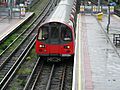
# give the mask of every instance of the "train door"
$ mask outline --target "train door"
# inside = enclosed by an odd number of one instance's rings
[[[61,51],[60,47],[61,49],[60,44],[60,33],[59,35],[60,31],[59,28],[60,28],[59,24],[55,23],[54,23],[49,26],[51,26],[50,29],[50,44],[49,51],[50,49],[50,54],[55,54],[55,55],[60,53],[60,49]]]

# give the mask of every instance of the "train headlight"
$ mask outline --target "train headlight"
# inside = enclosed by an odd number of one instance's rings
[[[70,47],[71,46],[67,45],[63,47],[66,49],[70,49]]]
[[[42,48],[45,48],[45,45],[42,44],[38,47]]]

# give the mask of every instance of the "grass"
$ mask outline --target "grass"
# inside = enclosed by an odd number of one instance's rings
[[[37,57],[35,51],[35,46],[30,52],[28,56],[27,56],[25,60],[16,74],[17,74],[12,81],[10,85],[9,83],[9,90],[16,90],[20,89],[22,90],[22,89],[24,86],[28,78],[31,73],[37,59]],[[31,19],[30,18],[29,22],[24,25],[12,35],[4,42],[0,45],[0,52],[6,48],[15,38],[16,40],[16,38],[23,30],[27,28],[27,27],[33,20],[37,15],[38,14],[40,13],[42,9],[45,5],[48,0],[40,0],[39,5],[38,4],[34,6],[35,7],[30,10],[35,12],[35,16]],[[13,46],[9,48],[11,49],[10,51],[16,47],[19,42],[18,41],[13,45],[11,45]],[[19,76],[28,76],[26,77],[20,78]],[[39,7],[36,7],[37,6]]]
[[[25,60],[18,71],[16,75],[9,86],[9,89],[12,90],[22,90],[26,83],[28,78],[30,75],[35,64],[37,57],[35,53],[35,47],[33,47],[28,56],[27,56]]]
[[[21,67],[18,72],[18,74],[22,75],[26,75],[30,74],[32,70],[31,71],[31,67],[32,69],[37,59],[36,53],[35,52],[35,48],[33,48],[30,52],[29,54],[26,58],[24,63]]]
[[[18,72],[18,74],[24,75],[28,74],[27,75],[31,73],[32,70],[29,68],[21,68]]]
[[[26,83],[28,78],[28,75],[29,77],[31,73],[36,61],[34,60],[37,58],[35,54],[35,49],[33,46],[33,48],[30,52],[28,56],[27,56],[25,60],[18,71],[17,74],[9,86],[9,89],[12,90],[18,90],[18,89],[22,90]]]

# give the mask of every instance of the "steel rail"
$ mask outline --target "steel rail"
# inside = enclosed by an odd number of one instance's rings
[[[19,64],[23,57],[27,52],[31,46],[31,45],[35,43],[32,42],[35,42],[35,38],[37,37],[34,36],[30,43],[28,45],[24,50],[21,55],[20,55],[16,61],[7,73],[4,77],[0,83],[0,89],[3,85],[4,87],[4,85],[8,79],[9,77],[9,75],[10,77],[12,73],[17,66]]]
[[[42,18],[41,20],[40,18],[40,22],[35,25],[34,27],[28,34],[22,41],[11,53],[2,63],[1,65],[0,63],[0,70],[5,64],[5,62],[6,64],[11,57],[20,47],[28,38],[28,36],[30,36],[35,29],[36,29],[39,24],[40,23],[41,23]],[[41,13],[36,19],[35,22],[39,17],[39,16],[43,15]],[[45,9],[49,6],[47,4],[47,7]],[[32,22],[31,27],[33,24]],[[44,14],[44,11],[43,12]],[[43,16],[42,17],[43,19]]]
[[[40,75],[42,77],[42,75],[41,75],[44,71],[42,72],[42,69],[45,66],[42,64],[41,66],[39,66],[40,67],[39,69],[40,69],[37,75],[35,75],[36,73],[34,73],[34,75],[32,74],[32,77],[30,77],[29,81],[32,80],[31,82],[27,83],[27,87],[28,87],[29,84],[32,84],[32,88],[26,88],[26,85],[25,88],[23,90],[29,90],[30,89],[30,90],[35,90],[35,87],[39,81],[38,80],[39,80]],[[49,76],[48,82],[46,86],[46,90],[49,90],[51,84],[51,81],[53,76],[53,72],[55,67],[55,64],[52,65],[51,71]],[[61,80],[58,81],[62,83],[60,83],[59,88],[60,88],[60,90],[63,90],[63,86],[64,86],[64,80],[65,80],[65,70],[66,70],[66,65],[64,67],[62,72]],[[36,77],[35,80],[32,80],[33,79],[33,76]],[[32,83],[32,81],[35,81]],[[38,66],[37,66],[38,67]],[[37,69],[36,69],[37,70]],[[34,71],[35,72],[35,71]],[[37,72],[37,71],[36,72]],[[47,73],[48,74],[48,73]],[[35,76],[34,75],[35,75]]]
[[[20,43],[10,54],[11,55],[7,55],[9,56],[4,60],[3,59],[3,63],[2,61],[0,65],[0,71],[2,68],[5,64],[5,63],[9,62],[8,61],[12,56],[13,54],[14,56],[15,52],[17,52],[21,45],[27,40],[34,30],[32,30],[32,31],[28,33],[28,34]]]
[[[29,18],[31,18],[33,15],[28,18],[28,20],[27,20],[22,24],[14,30],[13,31],[13,32],[12,32],[7,36],[0,42],[0,44],[8,38],[8,36],[9,36],[15,31],[16,31],[16,29],[23,25],[25,22],[29,20]],[[36,5],[38,0],[34,0],[32,4],[31,2],[32,6],[31,7],[35,6]],[[45,7],[43,9],[42,11],[45,11],[43,10],[47,7],[48,3],[47,3]],[[34,21],[33,19],[32,23]],[[41,1],[42,0],[40,0],[40,1]],[[34,4],[34,2],[35,2],[35,3]],[[41,13],[42,13],[42,12],[41,11]]]
[[[43,16],[43,19],[47,13]],[[36,35],[35,35],[34,39],[35,39]],[[50,10],[48,9],[47,12]],[[8,73],[7,76],[9,76]],[[4,80],[5,80],[6,78]],[[52,5],[51,5],[52,6]],[[48,8],[49,8],[49,7]],[[40,21],[41,21],[41,20]],[[11,69],[10,69],[11,70]],[[2,83],[1,83],[2,84]]]
[[[39,57],[35,65],[29,78],[28,79],[28,80],[23,90],[27,90],[28,86],[29,85],[31,80],[32,80],[32,76],[33,77],[38,66],[40,61],[40,59]],[[41,72],[41,67],[40,70]]]
[[[30,45],[28,46],[29,48],[26,48],[27,51],[25,52],[25,54],[21,55],[21,59],[18,59],[18,62],[15,63],[14,66],[11,68],[11,72],[9,71],[10,72],[8,75],[6,75],[6,77],[3,79],[3,84],[2,85],[3,85],[2,88],[0,86],[1,90],[5,90],[11,80],[14,76],[17,71],[19,69],[22,63],[25,59],[29,52],[29,53],[33,46],[34,46],[35,42],[34,37],[31,43],[30,43]],[[6,79],[8,79],[6,80]],[[34,42],[33,42],[34,41]],[[17,63],[18,63],[18,64]],[[1,84],[0,85],[1,85]]]
[[[46,79],[47,76],[47,78],[50,77],[50,73],[53,71],[51,71],[53,68],[53,64],[52,66],[50,65],[46,65],[45,62],[40,63],[42,64],[39,63],[39,66],[38,64],[36,68],[34,72],[33,70],[33,74],[31,74],[31,77],[30,77],[28,82],[25,84],[28,84],[24,86],[26,87],[22,90],[35,90],[37,86],[37,85],[41,80],[42,79]],[[45,89],[47,85],[46,82],[47,84],[48,79],[44,81],[38,86],[42,85],[44,86],[40,87]],[[50,81],[50,78],[49,79]],[[39,81],[39,79],[40,79],[40,80]],[[44,84],[43,85],[43,83],[44,83]]]
[[[27,90],[29,84],[33,77],[34,73],[37,66],[36,65],[35,69],[34,68],[30,76],[30,77],[27,82],[23,90]],[[43,64],[42,64],[41,68],[37,76],[36,77],[36,78],[32,86],[31,90],[33,90],[35,88],[35,84],[36,84],[41,72]],[[57,0],[57,2],[58,2],[58,1]]]
[[[66,68],[67,68],[66,63],[63,70],[62,79],[62,81],[60,86],[60,90],[63,90],[65,78]]]
[[[6,79],[2,80],[2,81],[0,85],[0,88],[3,84],[3,81]],[[35,40],[36,36],[36,34],[34,38]],[[2,68],[4,65],[1,66],[1,67]],[[8,75],[7,73],[6,75]],[[36,24],[36,26],[37,26],[37,25]],[[10,59],[10,58],[9,57],[9,59]],[[11,69],[10,68],[10,70],[11,70]]]
[[[36,70],[35,72],[40,72],[37,74],[38,73],[34,73],[34,75],[32,75],[31,79],[28,80],[30,81],[27,86],[29,85],[31,87],[23,89],[24,90],[35,90],[39,88],[40,90],[44,88],[45,90],[49,90],[53,89],[53,87],[59,88],[59,90],[62,90],[66,88],[64,88],[65,84],[65,78],[67,74],[66,75],[67,71],[66,73],[67,68],[67,64],[63,65],[65,66],[57,65],[56,63],[52,63],[51,62],[52,66],[50,64],[50,66],[44,63],[44,65],[40,67],[43,67],[39,69],[41,70],[37,69]],[[43,81],[44,80],[46,81]]]
[[[65,82],[66,70],[67,69],[67,64],[64,64],[64,66],[60,67],[59,66],[57,67],[57,65],[56,64],[53,64],[52,69],[51,69],[51,72],[49,76],[48,83],[47,83],[46,90],[50,90],[53,89],[53,87],[55,87],[57,85],[57,87],[56,88],[59,88],[59,90],[64,90],[64,82]],[[58,80],[55,80],[54,77],[58,78]],[[54,68],[59,68],[60,70],[58,70]],[[54,86],[55,83],[57,84]],[[61,68],[64,68],[61,70]],[[58,85],[57,83],[59,83]],[[61,77],[59,78],[59,77]],[[55,67],[56,66],[56,67]],[[57,83],[56,82],[57,82]]]
[[[42,63],[42,64],[37,75],[33,84],[31,90],[34,90],[36,83],[37,82],[40,75],[42,71],[43,65],[45,63]],[[32,79],[32,77],[29,78]],[[26,90],[25,88],[24,90]],[[35,71],[34,70],[34,72],[35,72]],[[33,74],[32,75],[33,77]],[[29,83],[30,83],[30,82],[29,81]]]
[[[13,45],[17,40],[25,34],[26,34],[27,31],[29,31],[30,27],[34,24],[43,13],[48,6],[50,2],[49,1],[41,12],[31,23],[19,36],[9,45],[8,46],[1,54],[0,52],[0,57]]]
[[[23,90],[27,90],[30,83],[34,75],[36,70],[37,70],[39,63],[40,59],[39,57],[35,65],[29,78]],[[41,67],[40,70],[41,72]],[[34,85],[34,84],[33,83],[33,85]]]
[[[51,71],[48,82],[46,88],[46,90],[49,90],[52,77],[55,65],[53,64]]]

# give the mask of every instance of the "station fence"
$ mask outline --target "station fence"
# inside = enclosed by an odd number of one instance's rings
[[[11,7],[13,8],[7,7],[0,7],[0,16],[5,16],[9,18],[10,19],[11,18],[15,18],[16,17],[20,18],[25,16],[25,8],[23,7]]]

